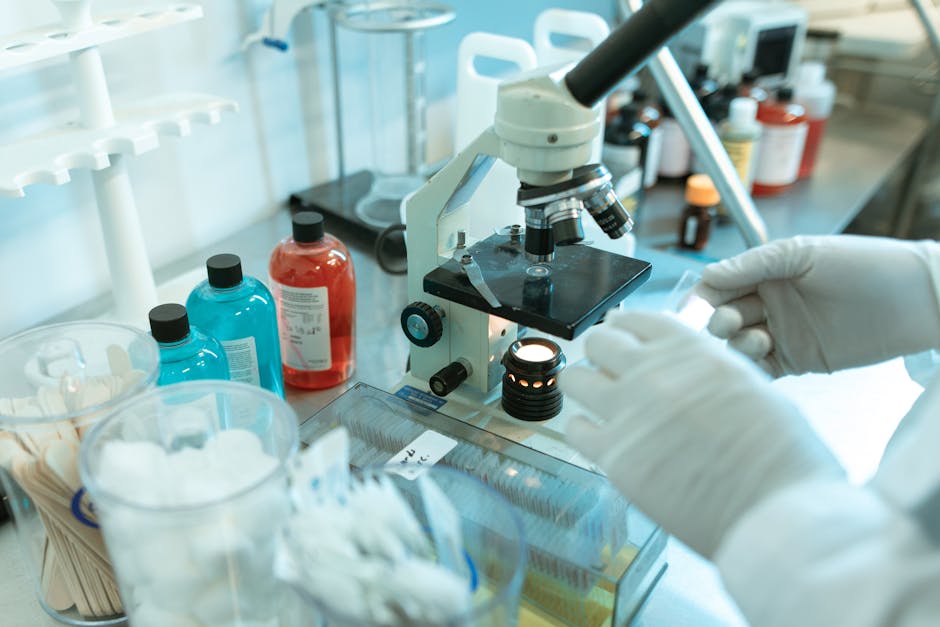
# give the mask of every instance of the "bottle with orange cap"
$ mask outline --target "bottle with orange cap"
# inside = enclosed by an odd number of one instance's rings
[[[695,174],[688,178],[686,184],[685,197],[687,204],[682,214],[679,227],[679,248],[698,251],[704,249],[708,242],[712,223],[715,218],[720,200],[720,196],[713,182],[709,176],[704,174]]]

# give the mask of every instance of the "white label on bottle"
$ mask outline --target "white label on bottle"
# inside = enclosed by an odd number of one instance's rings
[[[662,152],[658,170],[659,176],[670,177],[679,177],[688,175],[692,156],[691,148],[680,125],[673,118],[666,118],[661,125],[663,136]]]
[[[663,140],[663,133],[662,128],[658,127],[651,130],[647,149],[646,162],[644,165],[644,179],[643,184],[645,188],[650,188],[656,184],[658,176],[658,170],[662,154]]]
[[[251,336],[244,338],[220,342],[224,349],[228,361],[231,380],[260,386],[260,376],[255,338]]]
[[[778,186],[789,185],[797,180],[801,160],[808,130],[808,125],[804,123],[790,126],[774,125],[764,125],[763,135],[759,147],[754,182],[761,185]]]
[[[279,309],[281,349],[283,363],[292,368],[307,371],[329,370],[332,366],[330,335],[328,291],[326,287],[302,288],[279,284]]]
[[[457,441],[434,431],[429,430],[424,432],[388,461],[387,465],[406,478],[413,479],[420,474],[426,468],[434,465],[457,446]]]
[[[683,244],[690,247],[694,247],[697,241],[698,218],[694,216],[690,216],[686,221],[684,239]]]

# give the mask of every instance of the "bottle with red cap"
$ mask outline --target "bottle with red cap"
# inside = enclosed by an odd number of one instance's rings
[[[269,264],[272,292],[276,300],[284,379],[288,385],[308,389],[322,389],[340,384],[350,378],[355,366],[355,278],[352,260],[347,249],[340,240],[325,231],[323,216],[315,212],[299,212],[292,219],[292,236],[281,241],[272,252]]]
[[[753,196],[768,196],[783,193],[797,180],[808,130],[808,122],[805,108],[793,101],[793,89],[788,87],[782,87],[778,91],[775,99],[766,101],[759,105],[757,117],[763,128],[754,178]]]

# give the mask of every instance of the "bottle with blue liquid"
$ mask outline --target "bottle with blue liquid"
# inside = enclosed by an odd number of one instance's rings
[[[158,344],[160,353],[160,373],[156,385],[167,385],[179,382],[202,379],[214,379],[229,380],[229,368],[225,353],[221,344],[195,327],[191,327],[186,308],[176,303],[158,305],[149,312],[151,334]]]
[[[259,386],[283,397],[284,389],[275,304],[271,293],[260,280],[243,275],[240,257],[232,254],[219,254],[209,258],[206,263],[208,279],[196,286],[188,297],[186,306],[193,324],[205,330],[220,342],[226,354],[231,380]]]

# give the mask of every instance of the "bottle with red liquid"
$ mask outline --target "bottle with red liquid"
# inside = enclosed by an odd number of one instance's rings
[[[284,382],[298,388],[321,389],[337,385],[350,378],[355,366],[355,279],[352,261],[347,249],[338,239],[324,231],[323,215],[313,212],[301,212],[294,215],[292,223],[292,236],[281,241],[272,252],[269,264],[272,291],[277,308]]]
[[[799,171],[799,178],[806,178],[812,175],[814,169],[819,148],[825,130],[826,124],[831,114],[835,100],[836,86],[825,78],[825,65],[819,62],[804,62],[799,69],[798,80],[795,92],[796,100],[805,107],[808,119],[808,133]]]
[[[778,90],[776,99],[763,102],[759,105],[757,118],[764,128],[760,144],[752,191],[753,196],[768,196],[783,193],[797,180],[808,129],[807,115],[803,106],[793,102],[793,90],[787,86]]]

